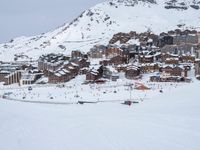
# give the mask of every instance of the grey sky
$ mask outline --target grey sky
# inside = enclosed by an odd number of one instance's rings
[[[53,29],[67,22],[69,22],[77,16],[83,11],[88,8],[100,2],[105,0],[0,0],[0,43],[8,41],[12,38],[24,35],[28,36],[32,35],[36,35]]]

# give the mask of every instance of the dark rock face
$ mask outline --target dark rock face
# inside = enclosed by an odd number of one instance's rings
[[[179,6],[165,6],[166,9],[178,9],[187,10],[188,8],[187,7]]]
[[[116,8],[117,5],[122,3],[126,5],[124,6],[136,6],[134,5],[139,3],[137,2],[144,2],[154,4],[156,4],[156,0],[113,0],[108,3],[112,6],[115,6]]]
[[[196,0],[192,1],[188,0],[188,2],[185,2],[184,0],[184,2],[180,0],[172,0],[165,2],[165,8],[168,9],[173,9],[182,10],[186,10],[190,7],[194,9],[199,10],[200,8],[200,1]]]
[[[199,5],[190,5],[190,7],[191,7],[198,10],[200,7]]]

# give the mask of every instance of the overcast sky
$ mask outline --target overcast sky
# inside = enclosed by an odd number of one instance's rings
[[[105,0],[0,0],[0,43],[8,41],[12,38],[24,35],[28,36],[32,35],[36,35],[53,29],[67,22],[69,22],[79,15],[82,12],[86,9],[100,2]]]

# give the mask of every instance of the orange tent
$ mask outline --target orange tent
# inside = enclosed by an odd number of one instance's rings
[[[149,90],[151,89],[146,86],[142,84],[139,85],[136,85],[135,89],[140,90]]]

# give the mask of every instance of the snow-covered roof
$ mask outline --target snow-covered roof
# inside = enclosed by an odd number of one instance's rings
[[[59,73],[55,73],[56,76],[60,77],[63,76]]]
[[[59,74],[63,75],[67,74],[62,70],[58,71]]]
[[[164,68],[169,67],[174,68],[178,68],[176,67],[183,69],[184,69],[184,65],[176,65],[170,64],[166,64],[162,66]]]
[[[166,58],[167,61],[175,60],[179,60],[179,58],[175,58],[171,57],[172,58]]]
[[[156,52],[154,55],[155,57],[161,55],[161,52]]]
[[[98,75],[98,73],[96,72],[91,71],[90,73],[94,75]]]
[[[150,55],[145,55],[145,58],[152,58],[154,56]]]
[[[130,65],[132,66],[128,66],[127,69],[128,70],[139,70],[139,67],[138,66]]]
[[[79,65],[73,62],[71,62],[72,65],[76,67],[80,66]]]
[[[142,66],[155,66],[156,65],[161,66],[163,64],[159,63],[143,63],[139,65]]]
[[[74,68],[75,67],[69,66],[68,67],[69,69],[73,70]]]
[[[70,73],[70,71],[65,69],[62,69],[62,71],[64,71],[66,73]]]
[[[0,73],[7,74],[11,73],[11,71],[1,70]]]

